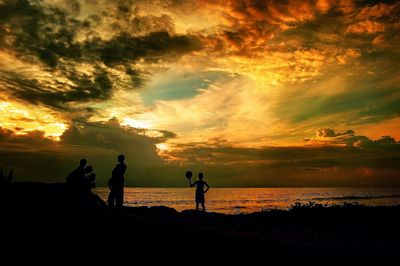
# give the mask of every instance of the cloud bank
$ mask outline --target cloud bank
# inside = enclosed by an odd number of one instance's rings
[[[396,1],[313,0],[170,1],[120,1],[98,0],[73,1],[5,0],[0,3],[0,136],[2,159],[0,165],[18,168],[27,179],[61,180],[81,156],[87,156],[99,174],[100,181],[103,185],[118,153],[126,153],[132,176],[131,185],[175,186],[181,184],[181,173],[189,168],[208,172],[217,186],[397,185],[400,129],[399,85],[400,4]]]

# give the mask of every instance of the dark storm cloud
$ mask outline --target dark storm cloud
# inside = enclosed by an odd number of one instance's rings
[[[24,135],[17,135],[14,131],[4,128],[0,127],[0,141],[1,143],[3,148],[9,146],[7,145],[12,145],[16,144],[18,148],[19,147],[23,147],[23,145],[29,145],[26,147],[36,147],[44,145],[49,145],[53,143],[52,141],[45,137],[44,131],[36,130],[28,132]]]
[[[97,39],[87,42],[84,46],[88,51],[88,53],[93,52],[93,57],[99,57],[106,65],[121,64],[137,60],[141,58],[148,60],[158,60],[165,56],[175,57],[190,52],[199,48],[199,45],[197,41],[189,36],[171,36],[168,32],[162,31],[164,32],[153,32],[148,35],[139,37],[134,37],[127,33],[121,34],[107,41],[104,41]]]
[[[54,90],[44,87],[42,83],[36,79],[26,77],[17,73],[6,71],[0,71],[0,84],[3,85],[3,90],[12,94],[13,96],[34,104],[43,104],[47,106],[59,109],[66,109],[70,108],[66,104],[70,102],[84,102],[89,101],[104,100],[109,98],[112,92],[113,84],[105,70],[100,68],[90,76],[76,72],[70,73],[68,77],[75,85],[69,86],[69,90],[60,90],[67,85],[63,84],[57,84],[59,88],[54,88]]]
[[[146,135],[146,129],[139,129],[125,126],[121,126],[116,118],[112,118],[107,122],[90,122],[80,123],[76,126],[72,126],[61,135],[61,144],[76,145],[80,145],[92,147],[96,147],[118,151],[136,158],[138,164],[143,165],[162,162],[161,160],[156,152],[156,148],[155,144],[162,142],[175,137],[174,133],[167,131],[158,131],[161,135],[157,137],[150,137]]]
[[[313,138],[304,140],[309,144],[309,146],[249,148],[245,148],[224,146],[216,147],[213,145],[207,146],[195,144],[185,145],[179,145],[179,149],[172,154],[178,158],[186,159],[188,164],[215,165],[235,166],[246,165],[253,165],[257,167],[264,165],[273,168],[287,167],[292,168],[310,168],[319,169],[342,166],[351,167],[366,167],[370,166],[379,168],[390,167],[397,169],[400,156],[400,143],[390,136],[384,136],[376,140],[372,140],[365,136],[360,135],[356,135],[354,131],[348,130],[342,133],[337,133],[332,129],[328,128],[315,131],[317,135]]]
[[[0,51],[16,57],[15,64],[0,64],[0,91],[13,98],[63,111],[71,127],[64,132],[59,142],[48,140],[42,131],[34,131],[21,135],[11,130],[0,128],[0,166],[15,167],[18,177],[61,181],[82,157],[87,157],[98,175],[100,184],[104,185],[119,153],[126,154],[129,168],[127,183],[135,185],[185,185],[184,170],[205,171],[213,185],[223,186],[366,185],[399,184],[398,176],[400,161],[399,142],[388,136],[373,141],[350,130],[339,134],[328,127],[306,141],[307,147],[272,147],[250,148],[230,147],[228,141],[216,139],[204,144],[177,145],[176,150],[164,151],[172,161],[168,163],[158,155],[156,145],[177,136],[172,132],[159,130],[160,137],[148,137],[145,131],[121,126],[114,118],[106,123],[86,121],[101,107],[86,107],[84,103],[97,103],[109,99],[117,89],[131,89],[143,87],[148,74],[134,63],[160,63],[177,60],[181,56],[203,48],[212,65],[216,53],[221,60],[230,55],[261,59],[249,73],[259,77],[272,72],[282,70],[282,79],[288,83],[276,99],[271,98],[272,115],[294,127],[308,130],[316,124],[330,124],[319,119],[344,114],[344,122],[329,118],[340,126],[376,122],[399,116],[399,97],[398,88],[399,64],[399,4],[395,1],[300,1],[296,0],[272,1],[158,1],[160,8],[183,17],[205,4],[206,11],[220,14],[226,24],[183,35],[175,34],[173,19],[167,14],[142,16],[136,5],[147,1],[57,1],[57,3],[21,0],[7,0],[0,3]],[[35,69],[23,72],[30,63]],[[345,77],[342,82],[337,82],[336,77]],[[255,74],[260,65],[264,71]],[[233,71],[240,71],[236,64]],[[333,80],[324,84],[324,80]]]
[[[353,136],[342,139],[342,143],[349,144],[346,146],[328,146],[328,141],[326,141],[325,146],[313,146],[275,147],[253,148],[227,147],[198,147],[182,146],[180,150],[172,154],[179,158],[189,158],[186,162],[190,164],[197,163],[208,165],[243,165],[247,164],[256,166],[259,165],[267,165],[271,167],[312,167],[316,167],[321,168],[347,165],[350,166],[361,166],[367,161],[383,158],[397,158],[400,154],[400,144],[396,142],[393,138],[387,136],[375,141],[369,139],[364,136]],[[332,138],[329,143],[330,145],[338,145],[338,140]]]
[[[305,146],[271,147],[249,148],[233,147],[223,143],[219,146],[196,143],[175,146],[177,149],[172,152],[172,157],[184,161],[186,165],[199,171],[206,169],[213,176],[220,177],[213,182],[227,183],[239,186],[244,182],[248,186],[329,186],[346,185],[350,186],[379,185],[400,185],[398,174],[400,170],[400,142],[389,136],[384,136],[376,140],[372,140],[366,136],[358,135],[351,129],[344,132],[336,132],[330,128],[316,130],[316,135],[312,138],[304,140],[309,144]]]
[[[316,130],[316,137],[304,140],[312,144],[337,145],[345,145],[351,147],[357,147],[362,150],[383,152],[386,151],[391,151],[400,152],[400,143],[393,138],[389,136],[382,136],[381,138],[374,140],[362,135],[356,135],[353,130],[348,130],[342,133],[336,133],[333,129],[328,128],[324,129]]]
[[[168,16],[164,14],[160,16],[159,17],[151,15],[147,16],[142,16],[134,17],[131,21],[131,29],[135,32],[144,33],[151,32],[156,28],[165,29],[165,31],[169,33],[173,33],[174,31],[174,24],[171,18],[171,17]]]
[[[14,131],[0,127],[0,167],[15,168],[19,180],[42,180],[56,182],[63,181],[68,172],[74,168],[81,158],[87,158],[89,163],[93,166],[98,177],[98,184],[105,185],[113,166],[116,162],[116,155],[125,154],[127,163],[129,167],[129,177],[127,184],[145,183],[150,184],[154,181],[153,177],[159,177],[161,183],[168,183],[167,176],[162,174],[164,170],[150,170],[154,169],[163,169],[167,167],[157,153],[156,144],[174,136],[172,132],[160,132],[160,137],[152,137],[146,136],[144,130],[120,126],[117,120],[113,119],[108,122],[81,123],[71,127],[64,132],[59,141],[53,141],[45,137],[44,131],[32,131],[22,135],[18,135]],[[149,171],[153,174],[149,177]]]
[[[7,29],[9,33],[9,37],[13,37],[14,40],[10,41],[9,47],[13,47],[24,57],[31,55],[35,56],[48,66],[52,68],[56,67],[60,58],[80,58],[80,46],[74,40],[74,36],[82,25],[81,22],[71,17],[68,17],[66,13],[59,9],[50,7],[45,8],[39,4],[35,4],[26,0],[6,0],[0,6],[0,21],[3,29]]]
[[[177,35],[172,37],[170,31],[148,32],[151,29],[164,27],[147,25],[157,20],[154,16],[148,17],[135,17],[135,24],[148,28],[145,32],[149,34],[138,36],[134,36],[125,30],[110,39],[104,40],[98,37],[78,43],[75,38],[78,32],[90,27],[90,23],[76,19],[64,10],[32,3],[26,0],[17,1],[5,1],[0,7],[0,11],[2,27],[11,30],[9,34],[16,38],[12,43],[24,57],[26,53],[34,55],[50,67],[55,68],[61,59],[90,60],[98,59],[107,64],[123,64],[141,58],[159,58],[183,54],[198,49],[199,45],[193,36]],[[167,20],[172,23],[164,14],[161,20]],[[136,31],[144,31],[139,29]]]
[[[194,36],[186,35],[173,35],[172,23],[165,15],[160,18],[135,17],[135,29],[131,30],[122,28],[118,31],[110,32],[111,38],[103,39],[96,31],[91,21],[97,17],[100,23],[101,18],[96,15],[90,16],[89,20],[84,19],[80,20],[73,13],[78,14],[80,10],[79,2],[69,2],[67,9],[46,5],[39,1],[35,2],[24,0],[12,1],[8,0],[0,3],[0,43],[3,49],[15,52],[19,58],[27,63],[35,64],[39,61],[45,65],[44,71],[64,79],[61,83],[55,78],[51,80],[36,79],[35,74],[31,76],[8,69],[0,69],[3,86],[16,97],[35,104],[41,104],[60,109],[70,108],[69,102],[87,102],[93,100],[104,100],[109,98],[116,83],[120,77],[110,73],[113,69],[119,71],[122,65],[124,75],[130,76],[131,82],[125,89],[141,87],[144,79],[139,71],[133,68],[132,64],[141,59],[148,61],[170,60],[200,48],[199,44]],[[90,74],[81,72],[77,67],[81,63],[91,66]],[[131,31],[145,33],[137,37]],[[86,34],[86,38],[78,41],[79,37]],[[153,33],[152,29],[160,29]],[[154,20],[154,25],[150,23]]]
[[[164,140],[174,138],[178,136],[174,133],[169,131],[163,130],[159,130],[160,133],[162,133],[162,137],[161,135],[160,140]]]
[[[357,145],[335,146],[333,142],[329,145],[310,146],[245,148],[225,146],[217,147],[194,144],[188,145],[180,145],[176,151],[172,152],[172,156],[186,162],[184,167],[198,171],[206,171],[206,177],[212,178],[212,182],[221,186],[261,186],[346,186],[396,185],[400,184],[398,176],[400,161],[400,145],[388,136],[376,141],[367,140],[362,136],[356,136],[351,141],[349,136],[344,143],[363,141],[369,145]],[[325,133],[333,138],[348,136],[352,135],[351,131],[336,134],[327,129]]]
[[[174,137],[173,133],[163,131],[161,137],[153,138],[143,135],[143,130],[120,126],[117,120],[113,119],[105,123],[94,123],[78,124],[65,131],[59,143],[46,139],[43,132],[37,131],[30,132],[25,135],[16,135],[13,131],[0,128],[0,142],[1,166],[14,169],[19,180],[32,179],[50,181],[62,181],[68,173],[78,162],[80,158],[86,157],[97,173],[99,186],[105,185],[118,154],[125,153],[128,166],[127,185],[144,186],[184,186],[183,172],[189,169],[195,172],[204,171],[208,180],[215,186],[282,186],[355,185],[400,185],[397,175],[400,163],[400,153],[399,144],[389,137],[385,137],[368,145],[280,147],[246,148],[232,147],[221,141],[219,146],[208,146],[201,144],[180,145],[177,150],[171,152],[170,155],[180,160],[173,162],[167,162],[157,154],[155,145],[168,138]],[[351,131],[337,133],[329,128],[318,133],[320,138],[343,138],[345,143],[350,142],[351,137],[365,141],[363,136],[357,136]]]

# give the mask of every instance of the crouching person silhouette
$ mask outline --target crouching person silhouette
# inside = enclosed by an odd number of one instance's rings
[[[125,156],[123,155],[119,155],[118,158],[118,162],[119,162],[115,167],[112,172],[112,176],[109,180],[109,184],[110,192],[108,198],[108,205],[111,207],[122,207],[123,203],[124,191],[124,175],[127,167],[125,163],[124,164]]]
[[[196,201],[196,211],[200,210],[199,209],[199,204],[203,205],[202,206],[202,211],[205,212],[205,195],[204,195],[209,189],[209,184],[208,186],[207,182],[203,181],[204,177],[203,173],[200,173],[198,174],[199,180],[192,183],[191,178],[192,174],[190,171],[186,173],[187,178],[189,179],[189,183],[190,187],[192,187],[196,186],[195,203]],[[203,188],[206,187],[206,189]]]
[[[71,192],[72,191],[74,193],[78,193],[83,180],[84,180],[86,172],[85,171],[87,160],[85,159],[81,159],[80,162],[79,166],[74,170],[67,176],[66,182]]]

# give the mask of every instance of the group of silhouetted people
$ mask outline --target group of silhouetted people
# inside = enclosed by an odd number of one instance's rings
[[[81,159],[79,166],[68,175],[66,180],[69,190],[74,197],[79,200],[86,199],[92,195],[91,189],[95,187],[95,180],[96,176],[93,170],[92,166],[87,166],[87,159]],[[124,162],[126,157],[122,154],[118,156],[118,163],[111,172],[111,177],[108,182],[108,185],[110,190],[107,202],[109,207],[123,207],[124,191],[124,177],[127,167],[127,166]],[[199,180],[192,183],[192,172],[188,170],[185,174],[186,178],[188,178],[190,187],[196,186],[195,203],[196,201],[196,211],[199,211],[199,205],[201,204],[203,213],[205,211],[205,194],[209,189],[209,185],[204,180],[204,173],[198,173]]]
[[[96,175],[92,172],[93,170],[92,166],[86,166],[87,164],[87,160],[85,159],[81,159],[80,162],[79,166],[74,170],[67,176],[67,184],[71,192],[75,194],[82,195],[86,194],[89,191],[95,186],[95,179]]]
[[[87,166],[87,159],[81,159],[79,166],[68,175],[66,181],[70,193],[74,199],[80,202],[87,202],[94,199],[97,200],[93,193],[91,193],[91,189],[95,187],[95,181],[96,175],[92,172],[93,170],[92,166]],[[110,207],[119,207],[123,206],[124,179],[124,175],[127,167],[124,162],[125,156],[120,154],[118,157],[118,163],[115,167],[112,172],[111,178],[109,180],[109,187],[110,191],[107,202]]]

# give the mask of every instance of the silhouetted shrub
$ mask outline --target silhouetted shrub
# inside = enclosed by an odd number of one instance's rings
[[[13,169],[10,170],[8,174],[8,175],[4,172],[2,168],[0,170],[0,187],[3,187],[8,185],[12,182],[13,176]]]

